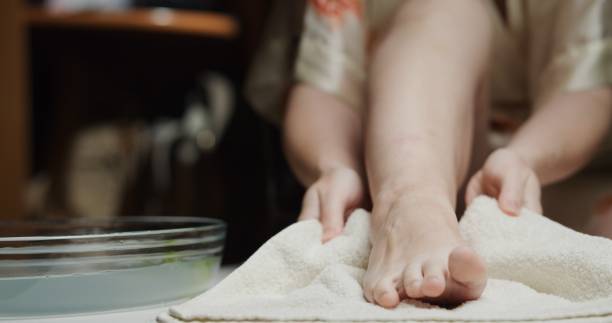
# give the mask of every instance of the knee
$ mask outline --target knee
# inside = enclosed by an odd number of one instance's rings
[[[383,34],[383,35],[391,33],[395,30],[404,28],[409,25],[425,25],[437,28],[441,30],[453,30],[461,32],[470,33],[474,30],[488,31],[492,30],[491,13],[493,9],[487,0],[458,0],[454,1],[442,0],[408,0],[399,5]]]
[[[374,41],[373,52],[374,59],[388,48],[394,48],[396,44],[409,41],[415,46],[410,50],[428,53],[453,53],[455,60],[461,60],[467,57],[478,65],[486,65],[492,51],[494,29],[491,5],[483,0],[407,0],[400,5],[387,25],[379,30]]]
[[[491,8],[489,3],[484,0],[457,0],[453,1],[443,0],[409,0],[402,3],[399,7],[391,21],[395,24],[400,24],[404,22],[417,19],[423,21],[436,21],[440,20],[465,23],[468,22],[489,22]]]

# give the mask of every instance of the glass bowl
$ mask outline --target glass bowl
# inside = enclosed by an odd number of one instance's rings
[[[168,303],[195,296],[207,289],[219,269],[225,238],[226,227],[223,221],[214,219],[190,217],[148,217],[123,217],[108,219],[81,219],[34,221],[0,221],[0,317],[44,316],[116,310]]]

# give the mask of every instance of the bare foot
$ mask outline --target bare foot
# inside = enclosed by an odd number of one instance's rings
[[[373,248],[369,260],[368,268],[364,278],[364,295],[368,301],[387,308],[394,308],[404,298],[420,299],[440,305],[456,305],[468,300],[477,299],[481,294],[486,284],[486,269],[484,263],[472,249],[466,246],[459,233],[457,220],[451,205],[442,198],[409,196],[402,196],[387,203],[374,204],[371,238]]]

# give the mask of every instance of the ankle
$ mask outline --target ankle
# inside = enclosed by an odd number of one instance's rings
[[[411,183],[398,181],[384,185],[373,195],[373,200],[374,204],[385,205],[393,204],[397,200],[406,198],[425,201],[433,201],[437,204],[440,204],[454,209],[455,205],[455,198],[456,192],[448,187],[448,185],[439,181],[437,186],[435,180],[419,183]]]
[[[424,211],[427,213],[438,214],[442,215],[446,220],[442,222],[456,223],[455,207],[454,202],[445,191],[430,187],[405,188],[398,190],[381,191],[375,197],[373,204],[375,210],[372,215],[375,217],[384,217],[394,209],[406,209],[408,214],[416,215],[412,210],[418,209],[417,213]]]

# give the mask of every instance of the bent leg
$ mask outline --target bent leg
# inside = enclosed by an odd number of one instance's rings
[[[372,252],[364,282],[365,297],[370,301],[386,307],[396,306],[401,297],[422,298],[438,303],[456,303],[476,298],[482,293],[486,280],[484,264],[472,250],[466,247],[460,236],[454,211],[457,191],[467,172],[472,146],[477,102],[482,92],[488,66],[492,29],[489,9],[484,1],[474,0],[454,1],[432,0],[411,0],[403,4],[375,50],[371,64],[370,94],[371,98],[366,127],[366,164],[373,204]]]

